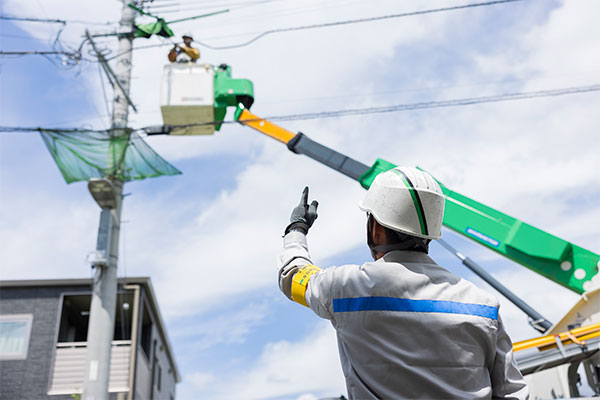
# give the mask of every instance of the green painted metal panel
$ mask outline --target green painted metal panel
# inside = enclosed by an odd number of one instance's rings
[[[530,269],[565,287],[578,293],[584,292],[584,284],[597,274],[600,260],[600,255],[557,237],[526,223],[451,190],[438,181],[446,197],[445,211],[443,223],[446,227]],[[369,170],[358,179],[363,188],[368,189],[377,175],[397,166],[379,158]]]
[[[226,113],[227,107],[231,106],[236,107],[239,103],[243,103],[248,109],[254,100],[253,84],[250,80],[244,79],[233,79],[231,75],[231,68],[225,65],[221,65],[215,70],[214,85],[214,111],[216,124],[214,129],[220,130],[222,123],[218,122],[224,120]]]

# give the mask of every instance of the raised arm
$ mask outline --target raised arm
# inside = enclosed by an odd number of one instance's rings
[[[306,302],[304,298],[308,281],[313,274],[319,271],[319,268],[312,264],[308,250],[306,235],[317,217],[317,213],[318,201],[313,201],[309,206],[308,201],[308,187],[304,188],[300,202],[293,210],[290,219],[290,224],[286,227],[284,239],[283,248],[278,260],[279,278],[279,286],[282,292],[290,299],[306,306]]]

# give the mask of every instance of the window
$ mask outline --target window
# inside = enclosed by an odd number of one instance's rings
[[[142,323],[141,336],[141,346],[146,357],[150,362],[150,356],[152,333],[152,321],[149,314],[146,305],[143,311]]]
[[[161,365],[157,365],[157,390],[160,391],[161,391],[162,372],[162,370],[160,366]]]
[[[86,342],[88,330],[91,299],[91,294],[77,294],[75,295],[65,294],[63,300],[58,339],[58,343],[73,342]],[[131,312],[128,305],[132,303],[133,295],[120,292],[117,296],[117,300],[115,318],[115,327],[113,340],[129,340],[131,335]]]
[[[71,342],[86,342],[89,320],[89,314],[91,299],[91,295],[64,295],[61,316],[58,339],[58,343]]]
[[[0,359],[7,360],[23,360],[27,358],[28,349],[31,331],[33,316],[32,314],[9,314],[5,315],[0,315]]]

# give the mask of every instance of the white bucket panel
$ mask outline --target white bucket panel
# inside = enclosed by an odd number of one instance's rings
[[[212,66],[208,64],[202,65],[190,63],[181,64],[173,63],[164,66],[161,90],[161,110],[164,125],[179,125],[200,124],[214,121],[214,72]],[[214,133],[214,125],[205,125],[182,128],[170,133],[172,134],[187,135],[206,135]]]

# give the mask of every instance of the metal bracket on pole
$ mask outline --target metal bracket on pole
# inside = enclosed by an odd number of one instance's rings
[[[464,265],[499,292],[516,306],[529,316],[530,319],[529,324],[535,329],[543,333],[550,329],[553,324],[540,314],[501,283],[493,277],[484,269],[468,257],[459,252],[444,240],[441,239],[436,241],[462,261]]]
[[[86,29],[86,37],[90,42],[94,51],[104,70],[108,77],[110,82],[117,85],[131,107],[137,114],[137,110],[135,106],[127,93],[121,84],[110,66],[102,53],[99,52],[89,32]]]

